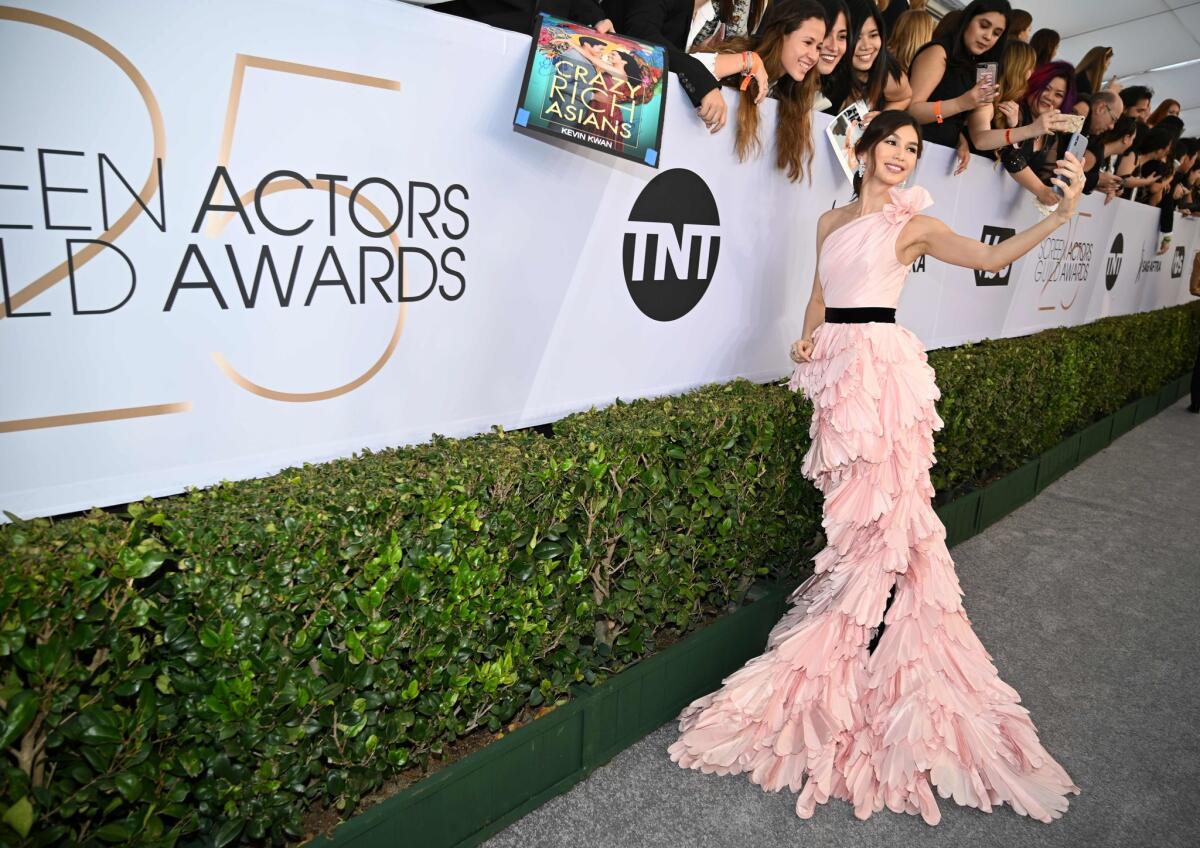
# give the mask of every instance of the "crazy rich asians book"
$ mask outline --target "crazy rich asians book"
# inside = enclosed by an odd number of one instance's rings
[[[666,57],[664,48],[619,35],[598,33],[589,27],[543,14],[531,50],[514,120],[517,128],[549,135],[657,168],[665,109]]]

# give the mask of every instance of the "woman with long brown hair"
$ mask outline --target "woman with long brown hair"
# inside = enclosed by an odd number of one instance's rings
[[[1006,44],[1002,59],[995,113],[992,123],[993,128],[1014,128],[1020,125],[1019,102],[1025,93],[1028,82],[1036,66],[1036,52],[1028,43],[1017,40],[1011,40]]]
[[[1073,156],[1056,163],[1055,182],[1064,195],[1056,211],[1032,226],[990,246],[921,212],[934,201],[922,186],[906,187],[923,148],[918,121],[904,111],[883,111],[870,122],[854,148],[860,164],[852,203],[824,212],[816,227],[816,271],[800,337],[793,344],[791,389],[802,391],[813,406],[812,440],[800,470],[822,492],[826,547],[814,559],[814,574],[789,596],[789,608],[767,637],[765,651],[722,680],[722,687],[690,703],[678,716],[680,734],[667,751],[681,767],[722,775],[744,773],[764,790],[796,792],[795,813],[806,820],[831,797],[849,801],[858,820],[882,810],[920,815],[929,826],[941,822],[937,796],[987,812],[1007,803],[1015,812],[1048,823],[1066,813],[1069,795],[1081,792],[1043,744],[1019,693],[1003,679],[967,615],[944,528],[933,507],[929,469],[935,461],[934,433],[944,426],[935,404],[940,395],[923,344],[894,318],[911,264],[926,255],[955,266],[995,272],[1018,260],[1071,220],[1083,185],[1081,165]]]
[[[1180,103],[1176,100],[1168,98],[1160,102],[1160,103],[1150,115],[1147,121],[1147,126],[1154,127],[1159,124],[1162,120],[1168,116],[1178,116],[1181,110]]]
[[[1114,54],[1113,47],[1096,46],[1090,49],[1076,66],[1077,84],[1078,90],[1081,95],[1089,95],[1101,90],[1106,73]]]
[[[1014,8],[1009,19],[1009,30],[1010,28],[1009,40],[1017,40],[1028,43],[1032,27],[1033,19],[1031,14],[1027,10]]]
[[[816,0],[783,0],[772,5],[757,33],[747,38],[729,40],[719,46],[717,55],[749,57],[745,60],[752,63],[756,57],[761,63],[761,74],[755,69],[741,76],[735,147],[739,160],[743,161],[760,151],[758,103],[766,93],[778,100],[776,123],[776,162],[791,181],[798,181],[809,171],[813,154],[812,127],[812,108],[820,83],[820,76],[814,69],[818,59],[819,48],[826,31],[826,11]],[[765,78],[767,91],[760,86]]]
[[[910,9],[899,16],[888,40],[888,49],[902,71],[908,75],[913,58],[920,49],[932,40],[935,24],[933,17],[927,11]]]
[[[1029,43],[1037,53],[1037,65],[1044,65],[1055,59],[1061,40],[1060,34],[1053,29],[1043,28],[1034,32]]]

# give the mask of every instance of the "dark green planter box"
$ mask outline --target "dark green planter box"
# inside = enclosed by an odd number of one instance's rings
[[[1044,453],[1039,459],[1036,489],[1039,492],[1067,471],[1076,466],[1079,458],[1080,442],[1080,434],[1075,434]]]
[[[1166,383],[1160,393],[1160,402],[1164,394],[1169,394],[1170,400],[1166,402],[1169,405],[1182,396],[1181,392],[1184,391],[1184,386],[1186,386],[1185,375],[1179,375]]]
[[[1036,492],[1039,461],[1033,460],[1005,477],[994,482],[982,490],[979,517],[979,529],[983,530],[1020,506],[1032,499]]]
[[[1158,397],[1158,393],[1145,397],[1136,402],[1136,406],[1134,426],[1140,425],[1159,412]]]
[[[1113,416],[1106,416],[1105,418],[1085,428],[1079,435],[1079,441],[1078,462],[1081,462],[1108,446],[1112,438]]]
[[[572,694],[572,700],[484,748],[430,776],[340,825],[331,837],[316,838],[310,845],[367,848],[463,848],[476,845],[586,777],[591,771],[673,717],[692,700],[717,688],[721,680],[764,649],[767,635],[782,614],[792,585],[781,584],[760,590],[757,599],[594,687],[578,687]]]
[[[1112,416],[1112,427],[1111,440],[1115,441],[1120,436],[1129,431],[1134,425],[1137,403],[1131,403],[1116,411]]]
[[[1172,380],[1163,387],[1160,391],[1157,398],[1157,411],[1161,411],[1173,405],[1178,400],[1178,380]]]
[[[1175,401],[1187,396],[1190,394],[1191,374],[1192,373],[1188,372],[1181,375],[1174,381],[1175,395]]]
[[[977,490],[961,496],[937,509],[938,515],[947,530],[947,545],[951,547],[967,540],[978,532],[979,506],[981,499],[981,491]]]

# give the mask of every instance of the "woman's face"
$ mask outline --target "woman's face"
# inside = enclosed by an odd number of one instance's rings
[[[853,68],[858,71],[865,72],[870,70],[879,54],[882,44],[882,39],[877,25],[873,18],[868,17],[862,26],[852,59]]]
[[[820,45],[817,67],[820,75],[827,75],[832,73],[847,49],[848,26],[844,13],[839,12],[833,26],[826,34]]]
[[[1038,97],[1033,106],[1034,115],[1039,115],[1052,109],[1059,109],[1064,101],[1067,88],[1066,81],[1060,77],[1054,77]]]
[[[901,184],[915,168],[918,157],[918,137],[916,131],[910,126],[904,125],[875,145],[872,151],[873,178],[880,180],[890,187]]]
[[[1167,115],[1172,116],[1178,116],[1180,113],[1180,108],[1178,104],[1173,103],[1168,107],[1167,111]]]
[[[803,21],[799,27],[784,38],[780,57],[784,72],[798,83],[817,64],[820,45],[825,36],[825,22],[817,17]]]
[[[1016,39],[1022,42],[1028,43],[1031,33],[1031,26],[1025,29],[1019,33],[1016,34]]]
[[[989,12],[973,17],[964,32],[963,39],[964,45],[971,54],[977,56],[983,55],[994,47],[1003,34],[1007,20],[1001,13]]]
[[[626,79],[626,68],[623,56],[619,51],[611,50],[602,54],[596,63],[597,69],[620,79]]]

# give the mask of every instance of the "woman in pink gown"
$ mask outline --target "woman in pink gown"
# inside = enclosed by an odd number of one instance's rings
[[[1036,225],[993,247],[958,235],[936,219],[918,213],[933,202],[923,187],[902,188],[921,152],[919,126],[905,112],[885,111],[873,119],[855,149],[863,166],[855,180],[856,201],[822,215],[817,232],[818,267],[801,339],[793,345],[793,387],[813,401],[812,442],[801,470],[823,492],[826,547],[816,556],[814,574],[789,597],[792,607],[771,631],[765,652],[725,679],[722,688],[691,703],[679,716],[680,737],[669,748],[670,757],[682,766],[716,774],[746,773],[766,791],[797,791],[796,814],[805,819],[832,796],[851,802],[860,820],[883,808],[920,815],[932,826],[941,820],[935,794],[987,812],[1005,802],[1017,812],[1048,823],[1062,815],[1078,788],[1042,745],[1017,692],[1002,680],[966,615],[943,527],[932,507],[933,432],[943,426],[934,405],[940,394],[920,340],[893,319],[909,266],[923,253],[963,267],[997,271],[1030,250],[1072,216],[1082,185],[1082,169],[1075,157],[1058,162],[1056,183],[1065,194],[1056,211]]]

